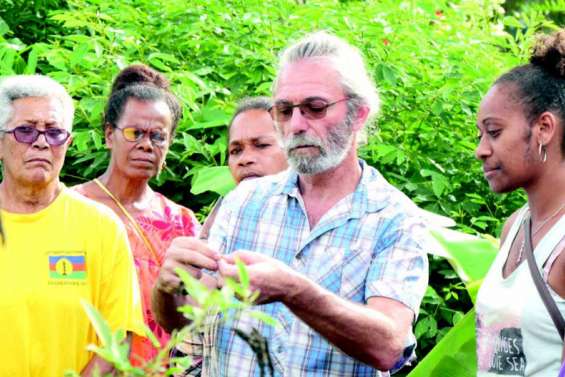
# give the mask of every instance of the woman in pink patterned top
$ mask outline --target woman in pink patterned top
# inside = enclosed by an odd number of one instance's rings
[[[169,83],[163,75],[144,65],[133,65],[121,71],[114,81],[104,116],[104,129],[106,143],[111,152],[110,162],[106,172],[96,179],[75,187],[78,192],[111,208],[120,216],[126,226],[140,284],[145,322],[163,346],[170,336],[157,324],[151,311],[151,290],[156,279],[166,251],[173,238],[180,236],[193,236],[198,233],[200,226],[191,210],[175,203],[150,188],[147,182],[161,171],[181,113],[179,102],[169,91]],[[155,356],[157,351],[146,338],[134,337],[132,341],[131,361],[136,365]]]

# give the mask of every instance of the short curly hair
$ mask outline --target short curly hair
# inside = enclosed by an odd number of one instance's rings
[[[46,97],[58,99],[63,106],[64,126],[67,130],[72,130],[74,114],[74,105],[71,97],[63,86],[48,76],[40,75],[16,75],[3,78],[0,82],[0,107],[3,111],[0,111],[0,129],[4,129],[14,113],[12,104],[15,100],[30,97]]]

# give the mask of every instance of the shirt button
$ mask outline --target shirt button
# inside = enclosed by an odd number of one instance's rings
[[[284,349],[282,345],[279,345],[277,348],[277,352],[279,353],[283,353]]]

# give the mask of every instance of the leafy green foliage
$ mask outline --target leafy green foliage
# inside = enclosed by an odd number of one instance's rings
[[[426,377],[430,376],[439,377],[472,377],[476,376],[476,366],[475,313],[473,309],[462,317],[437,345],[416,367],[409,375],[409,377]]]
[[[529,14],[528,19],[503,15],[499,1],[493,0],[484,4],[469,0],[402,2],[391,1],[341,2],[323,0],[301,4],[280,0],[268,1],[192,1],[189,7],[184,1],[125,0],[117,3],[99,0],[69,0],[65,3],[45,0],[45,9],[52,9],[48,20],[56,24],[49,37],[30,42],[33,35],[11,27],[17,20],[0,25],[0,68],[3,74],[40,72],[54,77],[67,87],[77,102],[74,140],[63,174],[64,180],[72,184],[93,178],[103,172],[108,162],[101,127],[101,117],[112,77],[124,66],[139,61],[147,63],[167,74],[184,106],[184,116],[167,160],[168,166],[154,184],[166,195],[196,210],[210,203],[234,185],[225,167],[227,138],[226,129],[236,99],[249,95],[268,95],[276,67],[276,56],[288,42],[310,31],[324,29],[332,31],[360,47],[378,84],[383,102],[382,114],[375,125],[368,128],[369,140],[360,153],[370,164],[379,168],[387,178],[425,208],[452,217],[467,231],[494,233],[499,231],[501,223],[523,200],[523,194],[494,197],[483,180],[479,165],[474,158],[474,115],[481,97],[495,77],[508,68],[524,60],[534,32],[551,24],[541,12]]]
[[[428,346],[428,341],[432,348],[415,368],[410,372],[409,377],[434,376],[467,377],[476,375],[475,313],[474,308],[465,314],[461,309],[463,302],[467,307],[469,298],[475,301],[478,288],[495,257],[498,249],[498,243],[492,239],[485,239],[446,229],[439,228],[431,231],[441,247],[436,254],[447,260],[453,268],[445,271],[456,271],[466,287],[466,291],[459,283],[454,286],[450,283],[442,285],[443,298],[430,286],[425,296],[420,315],[415,331],[419,341],[424,343],[423,347]],[[458,310],[450,310],[447,301],[454,297],[458,299],[457,306]],[[448,324],[438,330],[441,322]],[[439,285],[431,283],[434,287]]]
[[[204,331],[209,324],[205,323],[206,316],[221,313],[224,320],[231,314],[239,315],[243,310],[247,310],[253,305],[258,293],[250,291],[249,276],[244,264],[236,259],[236,265],[238,269],[238,280],[227,278],[226,283],[220,290],[210,289],[182,269],[177,269],[178,274],[182,281],[184,290],[194,301],[194,305],[184,305],[178,309],[189,319],[190,324],[178,332],[173,333],[170,341],[165,347],[161,347],[157,339],[146,325],[146,334],[160,351],[153,360],[144,361],[141,366],[133,366],[129,359],[129,345],[125,342],[126,336],[125,331],[119,330],[113,332],[101,314],[89,303],[83,300],[81,303],[99,339],[100,345],[91,345],[87,348],[115,366],[116,372],[113,376],[123,377],[160,376],[170,376],[181,373],[189,367],[191,362],[189,357],[179,358],[166,362],[168,353],[174,345],[178,344],[190,334],[194,336]],[[279,323],[273,318],[262,312],[250,310],[251,315],[270,326],[275,326]],[[247,337],[258,336],[257,330],[253,328],[251,333],[247,334],[238,329],[240,336]],[[79,376],[76,372],[70,371],[66,376],[71,377]]]
[[[453,218],[464,232],[499,234],[503,220],[525,201],[525,194],[495,195],[490,192],[474,154],[476,143],[475,115],[482,96],[497,76],[506,70],[526,60],[535,32],[557,27],[547,16],[558,18],[562,1],[553,0],[537,4],[524,3],[525,12],[504,14],[501,0],[342,1],[319,0],[302,3],[285,0],[225,0],[221,2],[209,0],[126,0],[115,2],[104,0],[30,1],[0,0],[0,33],[0,74],[41,73],[50,75],[65,85],[75,99],[77,108],[72,145],[61,177],[69,184],[90,180],[103,172],[108,162],[101,126],[102,113],[112,78],[127,64],[144,62],[166,73],[183,105],[184,115],[167,159],[167,168],[152,183],[161,193],[197,211],[201,220],[209,210],[213,202],[234,185],[226,169],[227,126],[236,100],[244,96],[269,95],[276,68],[277,55],[287,44],[308,32],[323,29],[332,31],[360,48],[377,83],[383,103],[380,117],[368,129],[368,143],[360,149],[360,155],[383,173],[386,178],[424,208]],[[472,300],[457,274],[443,258],[432,256],[430,266],[430,285],[416,329],[420,356],[426,354],[471,307]],[[40,12],[31,13],[40,21],[21,28],[30,12],[15,12],[20,5],[30,9],[41,3]]]
[[[61,9],[66,8],[67,0],[0,0],[0,24],[4,21],[9,28],[26,44],[30,44],[42,41],[46,41],[51,34],[62,32],[62,29],[56,21],[49,19],[48,14],[50,10]],[[2,28],[0,25],[0,35],[2,35]]]

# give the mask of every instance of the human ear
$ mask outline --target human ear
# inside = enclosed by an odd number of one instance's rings
[[[550,144],[554,138],[558,136],[557,128],[558,120],[556,116],[551,111],[546,111],[541,114],[536,121],[534,125],[537,132],[537,136],[536,134],[538,144],[545,145]]]
[[[357,108],[356,113],[356,117],[355,121],[352,126],[353,131],[358,131],[363,128],[365,124],[368,117],[370,111],[369,107],[365,105],[362,105]]]
[[[112,125],[108,123],[106,123],[104,128],[105,138],[105,142],[108,149],[111,149],[112,147],[112,136],[114,132],[114,127],[112,127]]]

